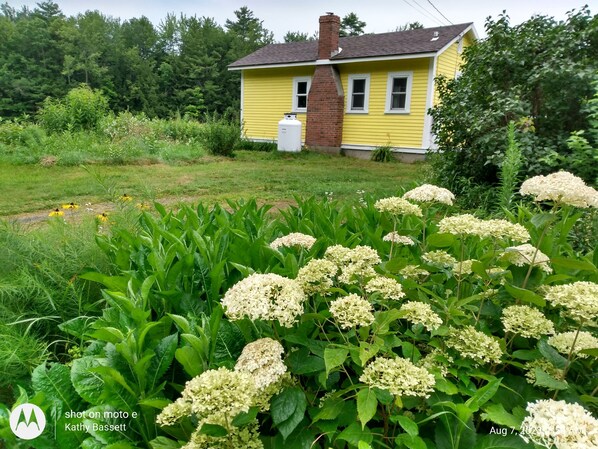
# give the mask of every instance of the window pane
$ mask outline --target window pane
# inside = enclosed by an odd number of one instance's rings
[[[307,106],[307,96],[305,95],[300,95],[298,96],[297,97],[297,108],[306,108]]]
[[[406,94],[402,93],[404,94],[392,94],[391,101],[391,109],[405,109],[406,98]]]
[[[354,79],[353,82],[353,93],[356,94],[364,94],[365,92],[365,88],[366,80],[364,79]]]
[[[297,93],[300,94],[306,94],[307,92],[307,82],[298,82],[297,85]]]
[[[407,89],[407,78],[393,78],[392,93],[406,93]]]
[[[365,95],[362,93],[355,93],[354,91],[352,98],[352,104],[351,109],[364,109],[364,105]]]

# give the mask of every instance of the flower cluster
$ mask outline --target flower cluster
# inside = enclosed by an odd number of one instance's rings
[[[454,361],[453,357],[452,357],[439,348],[435,348],[419,360],[418,365],[421,367],[426,369],[432,373],[438,373],[443,377],[448,374],[448,368]]]
[[[499,363],[502,356],[502,351],[496,338],[489,336],[482,332],[478,331],[472,326],[466,326],[463,328],[450,328],[447,340],[446,345],[456,351],[462,356],[473,360],[479,363],[486,363],[490,362]]]
[[[474,262],[478,261],[475,259],[467,259],[469,260],[457,261],[453,267],[453,274],[456,276],[465,276],[472,273],[473,262]]]
[[[251,375],[258,390],[261,390],[279,381],[285,373],[288,370],[282,360],[283,348],[279,342],[269,338],[262,338],[246,345],[238,359],[235,367],[235,371],[244,372]]]
[[[389,299],[398,300],[405,296],[405,294],[402,290],[402,286],[398,282],[393,279],[386,277],[376,276],[367,283],[365,287],[366,292],[371,293],[379,293],[383,298]]]
[[[431,275],[428,271],[416,265],[407,265],[398,272],[406,278],[411,279],[415,279],[415,280]]]
[[[526,411],[530,414],[522,421],[520,435],[526,442],[531,441],[536,444],[550,449],[556,446],[557,449],[582,448],[598,448],[598,420],[580,405],[568,403],[564,401],[558,401],[547,399],[527,404]]]
[[[598,191],[586,185],[582,179],[566,171],[561,171],[545,176],[535,176],[523,182],[520,189],[521,195],[531,195],[536,202],[547,201],[551,201],[557,204],[564,204],[582,208],[594,207],[598,207]]]
[[[338,322],[343,329],[351,328],[361,326],[367,326],[373,323],[374,318],[372,305],[366,300],[355,294],[351,294],[347,296],[339,298],[331,302],[330,307],[330,311],[332,315]]]
[[[526,338],[540,338],[545,335],[551,335],[555,333],[553,322],[547,319],[541,311],[531,307],[523,305],[515,305],[503,309],[502,321],[505,331],[514,333]]]
[[[567,308],[567,314],[576,320],[581,321],[594,321],[598,316],[598,284],[592,282],[580,281],[571,284],[551,286],[547,288],[547,292],[545,297],[547,301],[556,306],[561,306]]]
[[[401,235],[399,234],[395,231],[389,233],[383,237],[383,241],[389,241],[396,244],[400,244],[404,245],[411,246],[415,245],[415,241],[410,237]]]
[[[402,198],[408,200],[419,202],[437,202],[449,205],[452,205],[455,198],[454,194],[447,189],[428,184],[424,184],[405,193]]]
[[[443,218],[438,224],[440,232],[464,236],[476,236],[481,238],[508,239],[520,242],[525,242],[531,239],[529,233],[522,225],[513,223],[506,220],[499,219],[485,220],[479,219],[470,214],[462,214]]]
[[[572,354],[576,355],[581,358],[587,358],[588,354],[580,353],[581,350],[598,348],[598,338],[594,337],[591,333],[584,331],[580,331],[578,335],[576,331],[568,332],[557,334],[548,339],[548,344],[554,347],[561,353],[567,355],[572,351]]]
[[[195,415],[200,425],[204,423],[220,424],[242,412],[247,412],[253,404],[257,392],[255,383],[249,373],[234,371],[222,367],[216,370],[209,370],[187,382],[183,391],[181,398],[168,406],[158,415],[157,422],[162,425],[171,425],[182,417],[191,414]]]
[[[376,276],[374,266],[380,263],[381,259],[376,251],[370,247],[366,246],[357,246],[352,249],[344,247],[340,245],[335,245],[326,249],[324,257],[334,263],[340,268],[341,272],[338,278],[341,283],[349,284],[357,279],[370,278]]]
[[[264,449],[263,444],[259,437],[259,423],[256,421],[242,427],[231,426],[227,437],[218,437],[207,435],[197,432],[193,433],[188,443],[181,447],[181,449],[227,449],[231,448],[256,449]]]
[[[420,207],[402,198],[398,197],[390,197],[388,198],[380,199],[373,205],[377,210],[381,212],[387,212],[393,215],[414,215],[418,217],[424,216]]]
[[[389,391],[392,394],[398,396],[414,396],[427,398],[433,390],[435,383],[434,376],[428,372],[425,368],[415,366],[411,361],[403,358],[397,357],[393,359],[381,357],[378,357],[365,368],[359,380],[367,385],[371,388],[378,388]]]
[[[338,272],[338,268],[336,264],[331,261],[323,259],[312,259],[304,266],[300,268],[296,280],[299,284],[306,294],[310,295],[318,293],[324,295],[329,294],[328,290],[333,286],[333,280]]]
[[[540,250],[529,244],[523,244],[515,247],[508,247],[502,255],[502,259],[514,265],[518,266],[531,265],[536,266],[548,274],[552,273],[552,269],[548,264],[550,260],[547,255],[541,252]]]
[[[559,379],[563,377],[564,371],[555,367],[551,362],[544,358],[540,358],[526,363],[524,366],[526,372],[525,376],[528,383],[533,384],[536,382],[536,369],[539,369],[550,375],[554,378]]]
[[[233,320],[239,320],[246,317],[252,320],[278,320],[282,326],[291,328],[303,311],[303,304],[306,299],[306,295],[296,281],[274,274],[254,274],[238,282],[229,289],[222,300],[222,304],[225,308],[227,316]]]
[[[431,265],[440,267],[445,268],[449,268],[454,266],[458,262],[455,258],[443,250],[437,250],[423,253],[421,257],[423,261]]]
[[[439,315],[436,314],[428,304],[415,301],[409,301],[402,305],[400,311],[404,314],[403,318],[415,324],[421,324],[429,331],[434,330],[441,326],[443,322]]]
[[[277,250],[282,246],[287,247],[298,246],[304,248],[308,250],[313,246],[316,241],[316,239],[312,236],[300,233],[291,233],[287,235],[276,239],[270,244],[270,247]]]

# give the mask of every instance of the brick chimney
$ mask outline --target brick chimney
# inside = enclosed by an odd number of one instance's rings
[[[321,150],[340,152],[342,137],[344,110],[344,94],[338,70],[334,65],[324,63],[339,51],[339,41],[340,17],[330,13],[319,18],[318,63],[315,70],[308,96],[308,102],[306,126],[306,145]]]
[[[333,52],[338,52],[339,44],[339,34],[341,21],[340,17],[335,15],[332,13],[328,13],[319,18],[319,30],[318,53],[318,59],[328,59],[332,56]]]

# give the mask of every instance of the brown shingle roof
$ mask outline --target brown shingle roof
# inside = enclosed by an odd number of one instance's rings
[[[465,23],[456,25],[377,34],[368,34],[359,36],[340,38],[339,46],[343,51],[330,59],[339,61],[349,59],[383,57],[437,52],[472,25],[472,23]],[[287,64],[317,61],[318,45],[317,41],[311,41],[268,45],[230,64],[229,68],[240,68],[254,66],[280,64]],[[433,41],[434,32],[438,32],[438,39]]]

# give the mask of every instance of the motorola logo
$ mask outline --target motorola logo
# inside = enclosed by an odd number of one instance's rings
[[[46,425],[46,419],[42,410],[37,405],[26,403],[16,407],[11,413],[9,420],[11,429],[18,438],[26,440],[31,440],[41,435]]]

